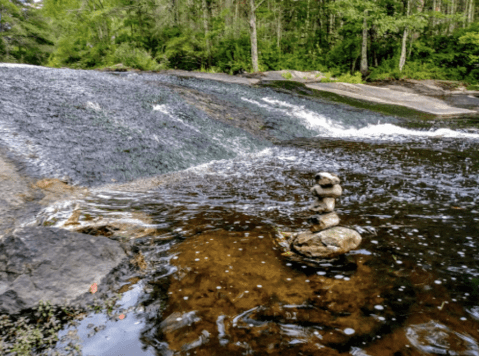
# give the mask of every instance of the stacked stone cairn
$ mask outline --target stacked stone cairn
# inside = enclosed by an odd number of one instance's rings
[[[348,252],[358,247],[361,241],[361,236],[354,230],[347,228],[338,226],[340,221],[339,217],[335,211],[336,198],[341,196],[342,190],[339,177],[333,174],[326,172],[320,172],[315,175],[316,184],[311,188],[311,192],[316,201],[308,208],[317,214],[310,217],[309,221],[311,230],[297,233],[282,233],[283,242],[279,243],[285,250],[284,255],[296,260],[298,255],[315,259],[333,258]]]

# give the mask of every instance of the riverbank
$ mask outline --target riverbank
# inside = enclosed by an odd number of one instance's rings
[[[301,83],[307,88],[322,92],[327,92],[353,99],[374,103],[404,107],[420,112],[433,115],[440,118],[445,118],[461,116],[479,115],[479,91],[467,90],[461,86],[445,85],[448,82],[432,80],[411,80],[380,82],[361,84],[334,82],[325,83],[320,81],[326,77],[319,72],[280,71],[251,74],[244,74],[236,76],[222,73],[213,73],[193,72],[178,70],[167,70],[159,73],[184,77],[190,77],[244,85],[257,85],[266,84],[276,81],[280,81]]]

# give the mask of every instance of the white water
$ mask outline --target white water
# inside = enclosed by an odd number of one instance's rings
[[[318,132],[318,136],[322,137],[345,138],[371,138],[385,140],[403,139],[409,137],[453,138],[473,139],[474,140],[479,139],[479,134],[473,133],[467,133],[444,128],[426,131],[415,130],[404,128],[390,123],[382,124],[379,122],[376,124],[370,124],[361,128],[348,128],[339,122],[318,113],[305,108],[304,106],[296,105],[267,97],[262,98],[262,102],[260,102],[242,97],[242,100],[266,109],[272,112],[277,112],[300,120],[303,125],[308,128]]]
[[[10,63],[0,63],[0,67],[19,68],[38,68],[49,69],[51,68],[40,66],[26,64]]]

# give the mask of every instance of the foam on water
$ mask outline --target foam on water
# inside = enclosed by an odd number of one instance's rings
[[[327,117],[319,113],[306,108],[301,105],[297,105],[268,97],[262,98],[262,102],[242,97],[242,100],[273,112],[277,112],[297,119],[308,128],[317,131],[319,137],[346,138],[371,138],[383,140],[389,140],[419,137],[442,138],[461,138],[479,140],[479,134],[462,132],[444,128],[426,131],[414,130],[405,128],[389,123],[382,124],[379,122],[376,124],[369,124],[363,127],[357,128],[352,127],[348,128],[339,121]]]
[[[35,68],[50,69],[47,67],[39,66],[27,64],[9,63],[0,63],[0,67],[17,68]]]

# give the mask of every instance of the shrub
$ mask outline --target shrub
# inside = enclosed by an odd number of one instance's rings
[[[115,63],[121,63],[125,66],[142,70],[158,70],[160,66],[151,56],[145,49],[134,47],[127,43],[123,43],[115,49],[113,56],[113,60]]]
[[[356,84],[360,84],[364,81],[362,81],[362,76],[360,72],[356,72],[352,75],[349,73],[344,74],[338,77],[337,76],[337,81],[340,82],[351,83]]]

